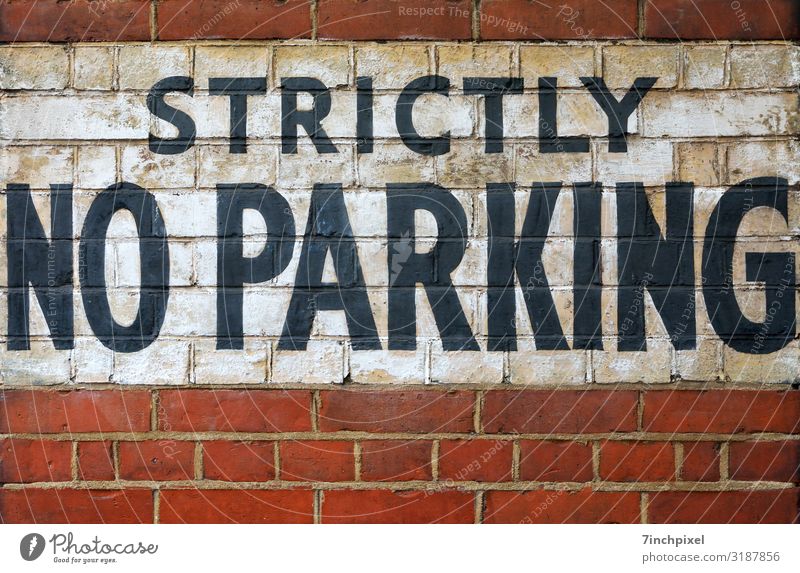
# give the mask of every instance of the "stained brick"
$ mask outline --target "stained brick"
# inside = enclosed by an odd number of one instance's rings
[[[108,490],[64,489],[28,489],[16,490],[0,489],[0,523],[67,523],[71,524],[90,523],[153,523],[153,493],[147,489]]]
[[[472,4],[469,0],[412,0],[408,1],[386,0],[320,0],[318,7],[318,37],[329,39],[368,40],[413,39],[437,39],[462,40],[471,38]]]
[[[799,489],[794,489],[771,491],[676,492],[659,492],[651,495],[648,506],[648,523],[675,523],[679,524],[708,523],[726,524],[731,523],[795,523],[800,516],[798,513]]]
[[[311,393],[305,391],[260,390],[165,390],[160,393],[158,417],[160,429],[171,431],[195,431],[278,432],[307,431],[311,430]]]
[[[313,523],[313,492],[309,490],[284,490],[274,491],[238,490],[166,490],[161,492],[159,523]]]
[[[145,390],[107,390],[44,391],[36,390],[7,390],[0,392],[0,406],[6,414],[0,418],[0,432],[8,433],[113,432],[146,431],[150,429],[150,393]]]
[[[325,491],[322,506],[322,523],[472,523],[474,519],[474,496],[467,492],[443,491],[430,492],[422,491],[352,490]]]
[[[617,431],[632,431],[636,429],[637,393],[632,391],[583,391],[559,390],[501,391],[486,392],[482,414],[484,431],[491,433],[549,433],[553,432],[586,433]]]
[[[311,36],[311,27],[310,2],[303,0],[195,0],[189,2],[183,0],[161,0],[158,6],[158,40],[206,39],[264,39],[307,38]]]
[[[320,430],[326,431],[355,430],[377,432],[468,432],[473,429],[473,417],[474,397],[472,393],[460,391],[418,391],[406,390],[400,391],[386,389],[382,390],[321,391]]]
[[[588,443],[553,441],[542,441],[522,440],[520,444],[520,479],[526,481],[558,482],[562,481],[573,482],[589,482],[593,479],[592,446]]]
[[[732,480],[765,481],[800,482],[800,441],[785,441],[734,442],[729,445],[729,473]]]
[[[738,0],[734,2],[722,3],[717,0],[646,0],[644,13],[645,35],[652,38],[723,40],[791,39],[800,37],[800,5],[794,0]]]
[[[203,442],[203,467],[205,479],[231,481],[268,481],[275,478],[274,455],[274,442],[257,442],[223,441]]]
[[[481,4],[480,25],[480,35],[482,39],[493,40],[535,39],[548,40],[587,40],[605,38],[636,38],[637,26],[637,0],[607,0],[600,2],[593,0],[483,0]]]
[[[38,41],[61,42],[90,41],[137,41],[150,40],[149,22],[151,1],[147,0],[119,0],[107,1],[85,0],[7,0],[0,3],[0,42],[27,42]]]
[[[484,518],[485,523],[635,523],[640,522],[639,494],[634,492],[596,492],[587,488],[579,491],[553,490],[539,490],[522,492],[512,491],[490,491],[486,493],[486,504]]]
[[[48,482],[69,481],[71,477],[71,464],[72,446],[70,442],[60,441],[21,439],[0,439],[0,483],[29,482]]]
[[[428,480],[432,478],[431,456],[432,442],[419,440],[408,441],[394,440],[368,440],[360,443],[361,451],[361,480],[366,481],[395,481]]]

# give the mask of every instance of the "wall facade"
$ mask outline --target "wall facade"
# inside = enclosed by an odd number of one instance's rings
[[[796,262],[800,232],[800,4],[788,1],[440,1],[40,1],[0,1],[0,240],[0,522],[675,522],[794,522],[800,505],[800,348],[797,335]]]

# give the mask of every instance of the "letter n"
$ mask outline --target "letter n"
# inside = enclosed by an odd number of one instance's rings
[[[8,306],[8,336],[7,349],[12,350],[30,350],[29,316],[30,310],[29,285],[33,286],[36,298],[45,316],[53,344],[56,349],[64,350],[73,348],[73,303],[72,186],[68,184],[50,184],[50,241],[46,236],[43,226],[35,208],[29,186],[24,184],[8,184],[7,189]]]

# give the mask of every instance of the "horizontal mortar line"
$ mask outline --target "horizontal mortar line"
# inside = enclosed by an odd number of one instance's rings
[[[449,481],[365,482],[330,482],[274,480],[261,482],[233,482],[214,480],[190,480],[158,481],[150,480],[76,481],[65,482],[5,483],[0,490],[32,490],[96,489],[101,490],[143,489],[224,490],[305,490],[309,489],[330,490],[416,490],[434,493],[438,491],[479,491],[580,490],[590,486],[593,491],[614,492],[664,491],[696,492],[701,491],[715,492],[736,491],[777,491],[796,488],[798,484],[779,482],[748,482],[736,481],[706,482],[551,482],[530,481],[516,482],[463,482]]]
[[[7,87],[0,89],[0,94],[11,98],[30,97],[74,97],[87,96],[97,98],[119,95],[148,96],[153,86],[140,84],[116,89],[83,89],[66,84],[62,87]],[[647,94],[667,94],[675,96],[721,94],[769,95],[796,94],[793,84],[771,85],[763,85],[708,87],[693,87],[656,85],[648,90]],[[541,94],[552,94],[552,90],[539,88],[538,84],[533,82],[543,76],[531,74],[518,74],[514,72],[494,73],[487,65],[487,72],[493,77],[529,80],[520,93],[503,93],[505,97],[516,98]],[[248,77],[264,78],[268,81],[266,92],[247,94],[250,101],[257,102],[264,99],[274,99],[284,93],[279,77],[270,70],[266,73]],[[331,95],[357,95],[360,89],[349,77],[347,82],[332,82],[326,86]],[[557,85],[556,91],[557,95],[592,95],[584,85]],[[374,96],[396,96],[405,92],[405,85],[398,84],[389,87],[381,86],[371,88]],[[211,93],[207,83],[194,86],[194,100],[199,95],[203,98],[225,98],[231,95]],[[477,100],[481,94],[468,93],[463,88],[463,84],[451,83],[448,94]],[[455,71],[439,70],[438,75],[453,79],[472,77],[482,77],[479,72],[463,73]],[[627,93],[636,76],[632,74],[630,83],[608,88],[610,92]],[[221,69],[205,75],[193,75],[194,79],[207,79],[224,76],[225,72]],[[388,78],[384,72],[361,75],[381,79]],[[420,77],[433,74],[429,71],[420,69],[415,72]],[[411,90],[415,94],[427,94],[430,90],[423,88]],[[280,76],[288,78],[303,77],[288,73]],[[573,75],[563,75],[554,77],[576,79]],[[355,77],[354,69],[348,66],[348,73]]]
[[[705,432],[687,433],[633,431],[626,432],[582,433],[515,433],[433,432],[429,433],[349,431],[267,432],[237,432],[233,430],[201,431],[161,431],[129,432],[33,433],[0,433],[0,439],[30,439],[56,441],[130,441],[134,442],[167,440],[194,441],[288,441],[300,440],[331,441],[403,440],[408,441],[443,440],[491,440],[506,441],[523,440],[583,442],[603,440],[618,441],[655,441],[659,442],[698,441],[707,442],[800,441],[800,434],[764,433],[759,432],[730,434]]]
[[[155,42],[147,40],[134,40],[126,41],[116,40],[84,42],[76,41],[53,43],[42,41],[21,42],[8,47],[51,47],[132,46],[147,47],[158,46],[203,47],[218,46],[223,47],[252,46],[305,46],[312,45],[329,47],[362,47],[366,46],[385,47],[389,44],[452,47],[457,47],[474,43],[485,45],[514,47],[518,45],[541,46],[551,45],[585,47],[590,44],[598,47],[619,46],[659,46],[675,44],[676,46],[705,44],[711,46],[738,45],[749,47],[761,45],[794,45],[792,40],[770,39],[750,41],[731,39],[712,40],[708,39],[689,40],[685,39],[653,38],[640,39],[636,38],[608,39],[600,38],[588,40],[582,39],[553,39],[537,41],[523,39],[515,40],[506,39],[473,41],[469,40],[428,39],[390,40],[386,41],[366,40],[293,38],[283,39],[245,39],[241,40],[221,38],[188,38],[184,40],[159,40]]]
[[[727,144],[791,142],[797,138],[797,132],[788,131],[779,133],[759,135],[750,134],[724,135],[699,135],[695,137],[681,135],[670,137],[643,134],[636,132],[628,134],[628,142],[633,145],[638,141],[673,143],[712,143]],[[39,138],[0,139],[0,147],[24,147],[40,145],[71,147],[94,147],[114,144],[141,147],[149,145],[146,136],[129,138],[119,136],[106,139],[93,139],[73,138],[69,139]],[[224,135],[211,137],[197,138],[194,146],[182,153],[188,153],[195,147],[223,147],[229,144],[229,137]],[[265,137],[248,134],[247,145],[260,146],[281,147],[281,134]],[[510,145],[528,145],[538,143],[541,139],[535,135],[527,136],[509,136],[503,136],[503,143]],[[458,143],[466,143],[485,144],[486,138],[476,135],[451,135],[451,141]],[[382,144],[393,145],[405,145],[399,136],[376,136],[373,141],[379,148]],[[358,141],[357,136],[330,136],[331,142],[343,145],[355,145]],[[595,143],[607,143],[608,135],[584,134],[569,134],[586,138]],[[429,161],[456,155],[457,151],[452,150],[441,156],[418,156]],[[556,155],[569,155],[580,158],[588,157],[589,152],[579,153],[570,153],[564,152]],[[312,148],[312,143],[302,140],[298,141],[298,148]],[[623,157],[633,151],[626,151],[609,155]],[[299,156],[299,153],[279,153],[283,157]],[[357,153],[358,156],[374,156],[378,153]],[[485,155],[502,157],[503,154],[484,153]],[[231,155],[240,157],[249,153]],[[338,152],[329,155],[334,156],[342,153]]]
[[[332,391],[349,390],[360,392],[426,391],[433,393],[445,393],[462,390],[468,392],[482,390],[513,393],[526,390],[547,391],[554,393],[595,390],[608,392],[624,390],[653,391],[705,390],[710,391],[743,390],[789,393],[796,389],[784,382],[767,383],[759,382],[724,382],[708,381],[702,382],[677,381],[665,383],[630,382],[586,383],[561,385],[553,384],[511,384],[497,383],[493,385],[466,383],[440,383],[432,384],[418,383],[404,384],[382,383],[327,383],[323,384],[283,383],[192,384],[133,384],[95,383],[57,384],[45,386],[32,384],[20,385],[0,384],[0,396],[4,390],[13,391],[54,392],[69,390],[161,391],[168,390],[272,390],[276,391],[299,390],[328,390]]]

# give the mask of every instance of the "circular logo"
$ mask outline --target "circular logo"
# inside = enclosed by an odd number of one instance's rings
[[[37,533],[30,533],[23,537],[20,543],[20,553],[23,559],[27,561],[33,561],[40,557],[45,548],[45,538],[41,535]]]

